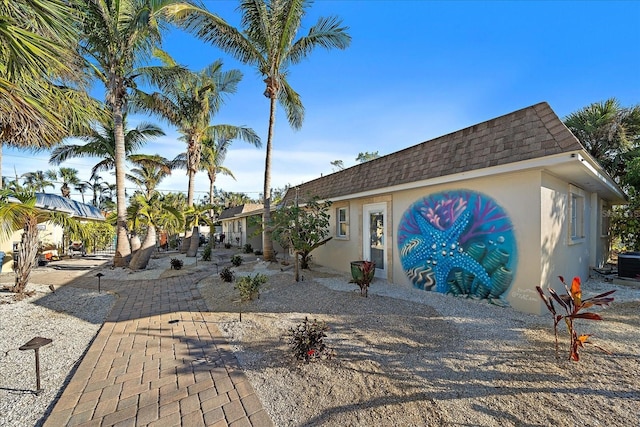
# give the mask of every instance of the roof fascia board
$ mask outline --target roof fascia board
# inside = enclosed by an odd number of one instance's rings
[[[533,169],[537,169],[574,162],[587,163],[581,155],[582,150],[561,153],[554,155],[532,159],[475,170],[467,171],[451,175],[447,175],[388,187],[341,196],[328,198],[333,202],[358,198],[369,197],[381,194],[443,184],[484,177]],[[594,167],[594,172],[616,193],[620,194],[620,192],[604,175],[598,174]]]

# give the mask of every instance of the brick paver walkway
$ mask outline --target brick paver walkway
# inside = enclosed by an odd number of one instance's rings
[[[217,327],[210,317],[196,285],[208,272],[199,272],[194,274],[164,279],[121,283],[105,281],[102,288],[116,291],[119,297],[111,313],[88,350],[77,370],[45,422],[44,427],[78,426],[272,426],[273,424]]]

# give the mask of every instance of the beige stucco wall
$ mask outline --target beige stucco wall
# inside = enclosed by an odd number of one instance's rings
[[[387,272],[388,281],[396,285],[411,286],[400,262],[396,239],[398,223],[404,213],[413,203],[430,194],[449,190],[469,190],[482,193],[494,199],[508,214],[512,222],[518,250],[518,260],[514,279],[506,299],[515,309],[528,312],[541,312],[541,303],[535,289],[541,271],[540,264],[534,261],[540,259],[540,233],[541,223],[540,210],[541,202],[540,198],[541,172],[537,170],[505,174],[495,177],[467,180],[402,191],[374,197],[335,202],[331,208],[331,231],[333,238],[328,244],[313,252],[314,261],[321,265],[325,265],[344,272],[349,272],[350,261],[362,259],[362,207],[366,204],[383,202],[387,203],[387,226],[386,253],[391,267]],[[336,237],[336,209],[344,206],[349,206],[349,236],[345,239]]]
[[[599,202],[598,196],[583,189],[585,195],[584,212],[585,238],[573,241],[569,235],[569,202],[570,188],[568,183],[548,174],[542,174],[541,199],[542,199],[541,212],[542,225],[541,242],[541,284],[553,286],[556,290],[564,290],[557,276],[562,276],[569,282],[573,277],[578,276],[584,281],[588,279],[589,273],[589,268],[596,259],[605,257],[607,239],[601,237],[602,233],[598,216],[597,206]]]
[[[47,222],[40,225],[40,227],[45,227],[39,231],[39,239],[43,247],[47,248],[54,247],[56,248],[62,244],[62,228],[51,223]],[[5,273],[13,272],[13,243],[21,242],[22,230],[18,231],[14,232],[10,239],[2,242],[0,242],[0,251],[5,252],[5,255],[0,272]]]
[[[603,235],[601,218],[603,209],[609,207],[595,194],[581,189],[585,197],[584,210],[584,238],[575,241],[570,238],[568,229],[570,184],[541,170],[531,170],[436,185],[365,198],[337,201],[331,206],[331,241],[313,252],[313,262],[349,273],[350,261],[362,259],[362,211],[365,204],[385,202],[387,206],[386,253],[391,266],[387,273],[387,280],[394,285],[412,286],[402,267],[398,252],[396,237],[398,224],[406,210],[415,202],[428,195],[444,191],[469,190],[485,194],[497,202],[510,217],[517,246],[517,260],[514,279],[504,299],[516,310],[534,313],[543,313],[546,309],[535,289],[537,285],[560,285],[557,276],[562,275],[568,280],[577,275],[583,280],[588,279],[589,267],[601,265],[607,258],[608,238]],[[347,238],[336,238],[336,210],[341,207],[349,207],[349,234]]]

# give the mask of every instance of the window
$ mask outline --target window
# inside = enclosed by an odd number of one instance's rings
[[[336,236],[344,238],[348,237],[348,207],[343,207],[341,208],[337,208],[336,211],[337,224],[336,225]]]
[[[569,232],[570,242],[576,242],[585,238],[584,229],[585,191],[573,186],[570,186],[569,197],[570,195],[569,201],[570,217]]]

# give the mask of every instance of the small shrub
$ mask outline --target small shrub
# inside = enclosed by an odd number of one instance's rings
[[[170,262],[171,268],[172,269],[179,270],[183,267],[183,263],[184,264],[182,260],[177,258],[171,258]]]
[[[267,276],[263,274],[258,273],[254,276],[245,276],[239,279],[236,283],[235,287],[240,293],[241,300],[244,301],[252,300],[257,297],[259,299],[259,290],[262,285],[268,281]]]
[[[306,362],[313,361],[320,359],[331,359],[333,356],[333,351],[329,350],[324,341],[326,333],[329,329],[325,322],[319,322],[315,319],[311,323],[306,316],[304,321],[295,327],[289,329],[290,342],[291,348],[295,358]]]
[[[233,266],[238,267],[242,264],[243,260],[241,256],[239,255],[235,255],[231,258],[231,262]]]
[[[590,335],[579,335],[575,329],[574,320],[578,319],[597,320],[603,320],[600,315],[592,312],[581,312],[581,310],[594,306],[608,306],[615,298],[607,296],[616,291],[614,290],[609,291],[584,300],[582,301],[580,277],[574,277],[570,290],[563,277],[559,276],[560,281],[563,283],[566,293],[563,295],[559,295],[551,288],[547,289],[552,298],[546,296],[543,289],[539,286],[535,287],[553,317],[554,325],[555,344],[556,358],[558,358],[558,324],[564,319],[569,333],[571,342],[569,355],[571,360],[579,361],[579,357],[578,350],[586,344],[593,344],[588,341]],[[558,313],[553,302],[554,300],[564,309],[565,314]],[[598,346],[594,346],[608,354],[609,352]]]
[[[253,249],[251,244],[250,243],[246,243],[243,248],[244,252],[244,253],[248,254],[253,253]]]
[[[232,247],[231,243],[225,243],[224,245],[226,249],[230,249]]]
[[[258,256],[263,255],[263,252],[261,250],[257,249],[255,251],[254,249],[254,254]]]
[[[233,282],[234,278],[234,272],[228,267],[226,267],[222,269],[222,270],[219,274],[221,279],[225,282]]]
[[[211,261],[212,249],[211,244],[207,244],[204,249],[203,252],[202,257],[203,261]]]

